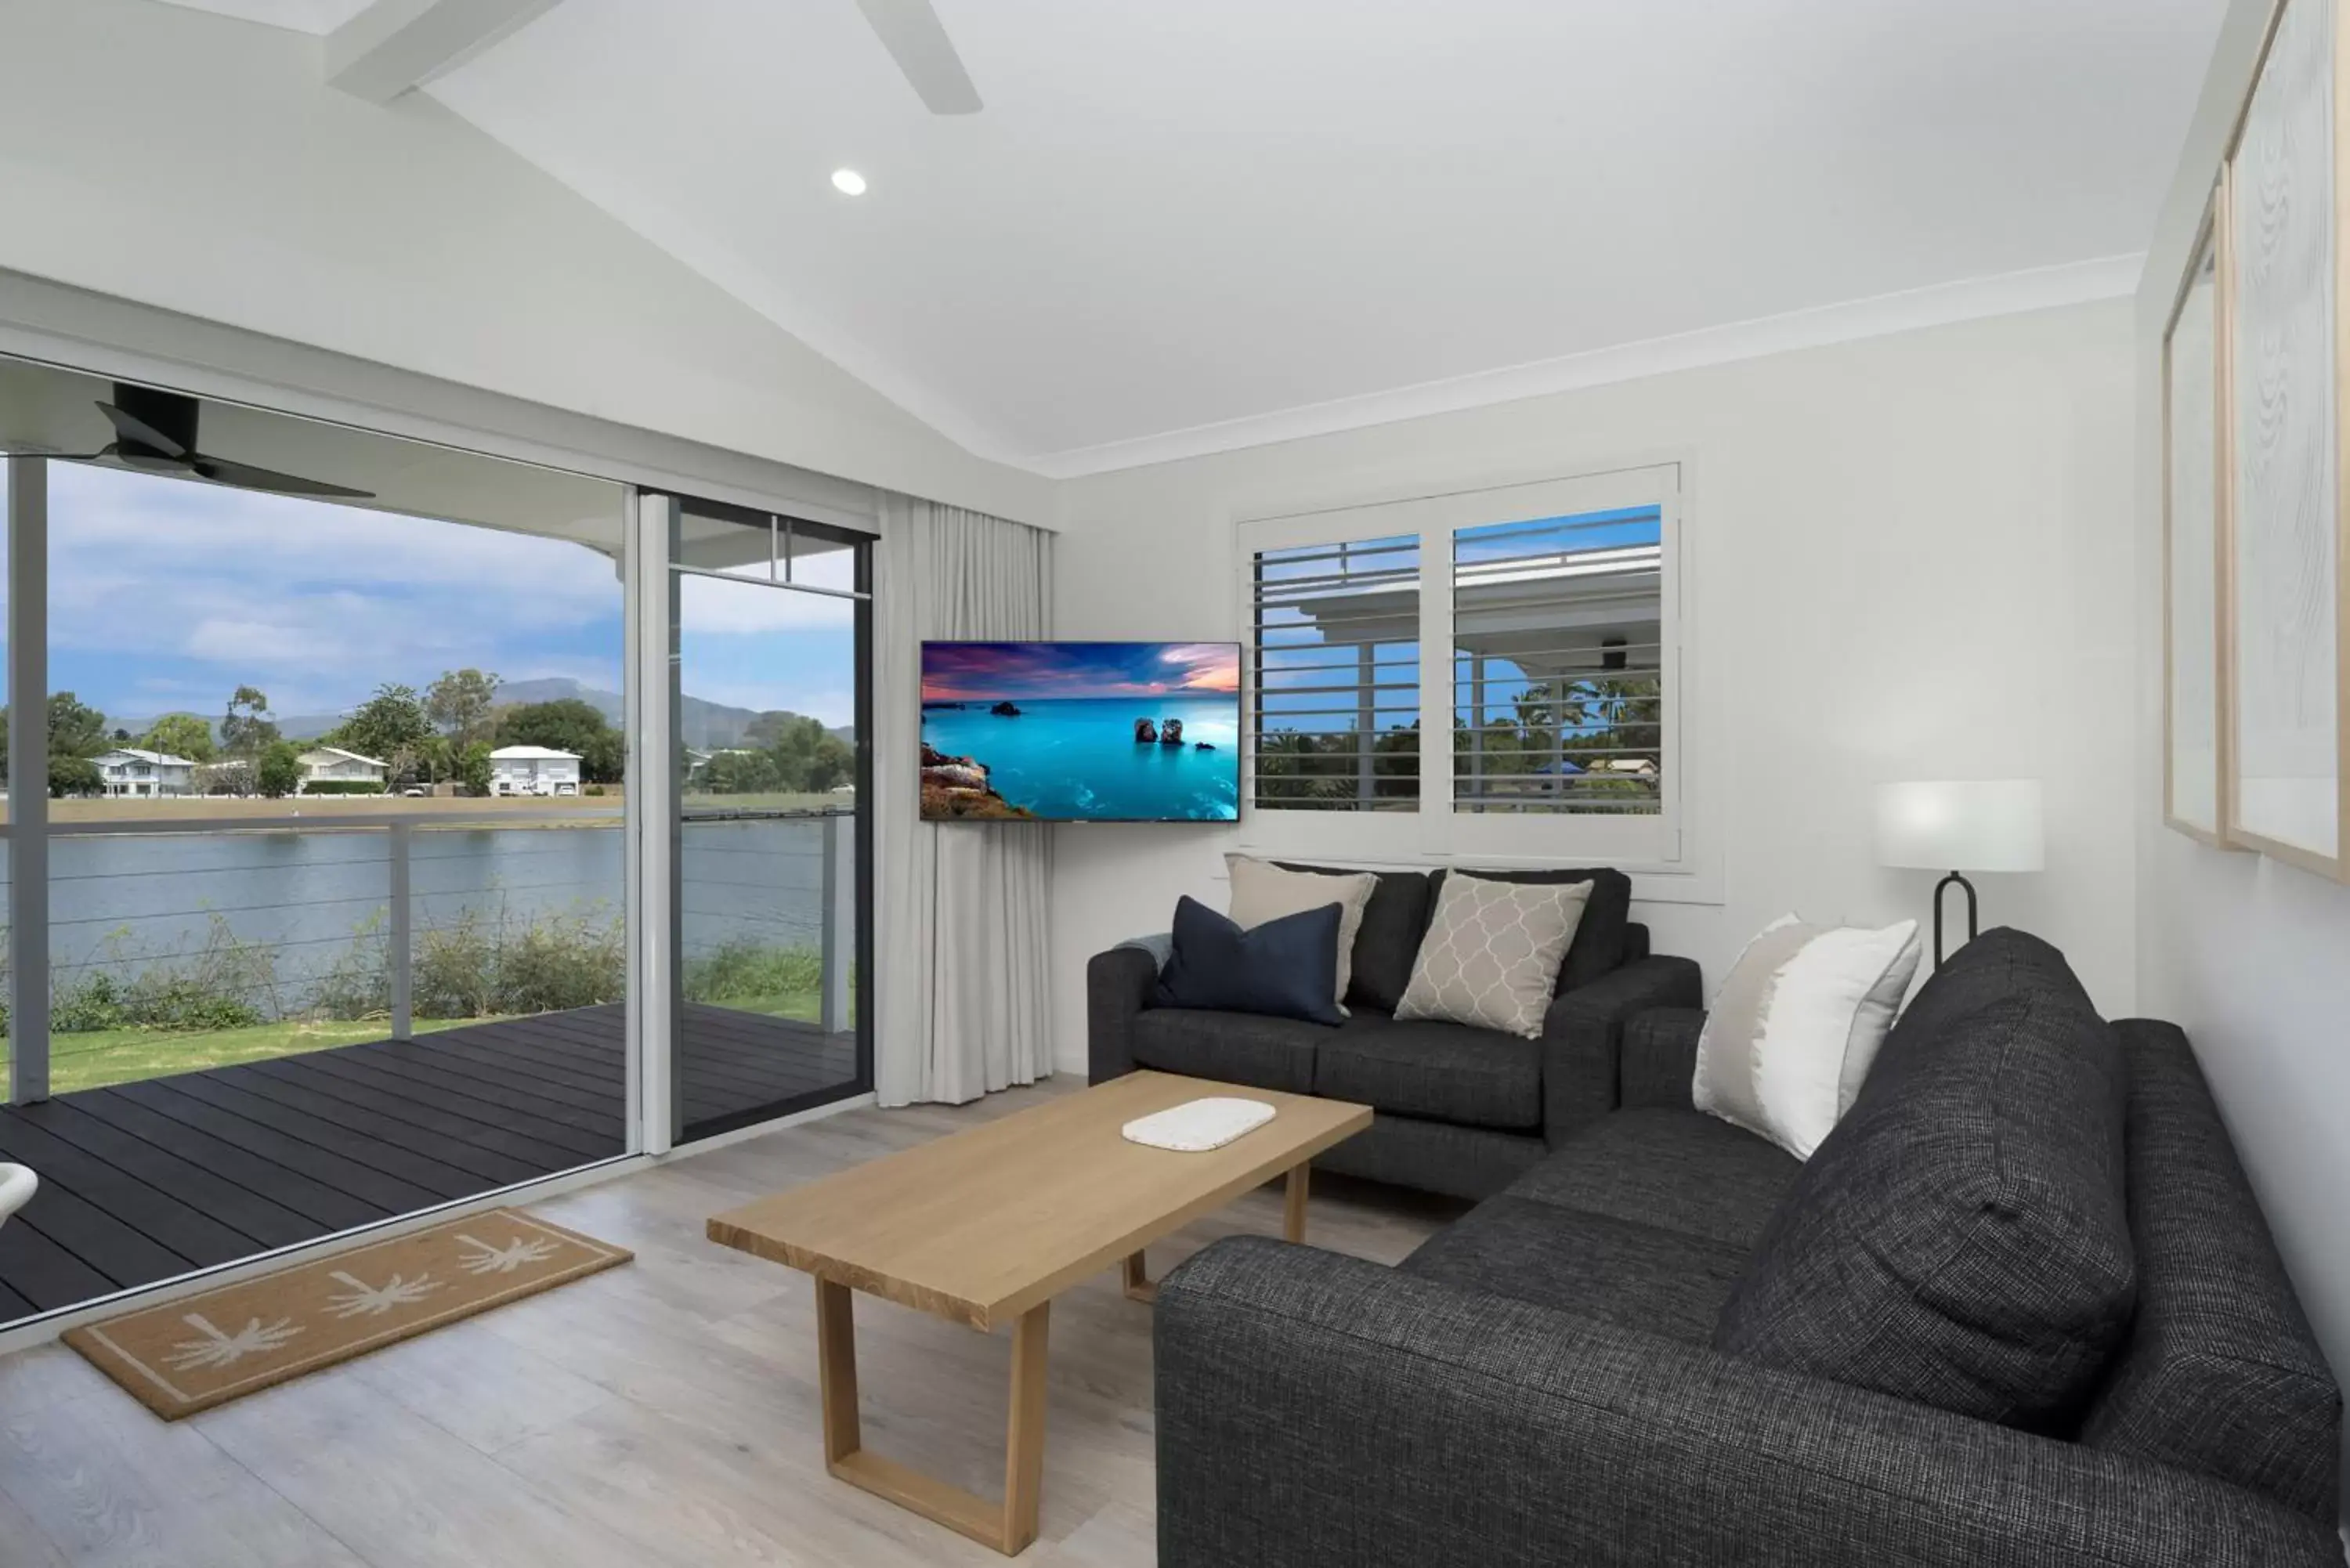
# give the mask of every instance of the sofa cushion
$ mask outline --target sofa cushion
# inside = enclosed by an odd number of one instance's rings
[[[1720,1321],[1714,1345],[1724,1352],[2030,1430],[2061,1432],[2075,1422],[2128,1325],[2137,1287],[2124,1181],[2125,1075],[2118,1043],[2054,949],[2020,932],[2000,930],[1972,940],[1932,979],[1886,1043],[1855,1105],[1804,1168],[1765,1231]],[[1965,1011],[1937,989],[1978,1003]]]
[[[2184,1034],[2173,1025],[2138,1021],[2117,1024],[2130,1070],[2127,1150],[2130,1223],[2138,1263],[2137,1311],[2128,1343],[2094,1400],[2080,1431],[2080,1441],[2236,1483],[2329,1523],[2338,1516],[2342,1404],[2340,1390],[2303,1314],[2258,1205]]]
[[[1295,1020],[1222,1011],[1161,1007],[1144,1010],[1134,1021],[1131,1050],[1137,1064],[1167,1072],[1230,1083],[1304,1094],[1313,1094],[1316,1048],[1334,1033],[1329,1027]]]
[[[1404,993],[1432,906],[1433,877],[1428,873],[1380,870],[1356,935],[1347,1003],[1351,1008],[1369,1007],[1391,1013]],[[1285,870],[1335,876],[1357,875],[1348,868],[1276,861]]]
[[[1226,1010],[1335,1024],[1344,1018],[1337,1002],[1336,955],[1343,908],[1336,901],[1269,920],[1248,929],[1186,896],[1179,899],[1172,928],[1173,950],[1160,974],[1155,1000],[1160,1007]]]
[[[1489,1199],[1428,1241],[1401,1264],[1403,1271],[1468,1288],[1524,1300],[1591,1319],[1703,1345],[1746,1259],[1744,1250],[1625,1220],[1505,1195]]]
[[[1315,1168],[1452,1198],[1481,1200],[1495,1195],[1544,1157],[1546,1146],[1539,1135],[1463,1126],[1390,1114],[1375,1115],[1369,1128],[1344,1140],[1314,1159]]]
[[[1459,867],[1463,874],[1489,880],[1536,884],[1590,882],[1593,888],[1555,984],[1555,992],[1564,992],[1606,976],[1625,963],[1632,887],[1627,874],[1607,867],[1521,870],[1495,870]],[[1430,874],[1430,909],[1440,893],[1445,870]]]
[[[1459,1024],[1430,1021],[1398,1021],[1366,1012],[1326,1037],[1315,1059],[1315,1094],[1372,1106],[1381,1111],[1459,1124],[1506,1129],[1531,1129],[1542,1124],[1541,1043]]]
[[[1752,1245],[1802,1168],[1801,1163],[1764,1139],[1711,1116],[1683,1109],[1623,1109],[1603,1116],[1575,1132],[1506,1189],[1513,1196],[1663,1229],[1739,1250],[1742,1257]]]

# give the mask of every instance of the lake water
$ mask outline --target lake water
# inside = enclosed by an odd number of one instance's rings
[[[63,836],[51,841],[52,961],[59,969],[108,969],[125,976],[159,959],[200,950],[215,915],[240,939],[273,947],[282,985],[323,972],[388,906],[390,837],[381,831]],[[609,826],[474,830],[419,828],[411,835],[411,921],[417,929],[455,921],[467,910],[518,921],[567,915],[614,924],[622,919],[624,836],[616,821]],[[813,949],[822,945],[823,818],[690,822],[681,842],[681,928],[687,958],[732,941]]]
[[[1007,801],[1048,818],[1232,821],[1238,819],[1238,700],[1223,698],[1020,699],[1018,717],[995,715],[985,701],[958,709],[924,708],[922,740],[948,756],[971,756],[990,768],[990,783]],[[1134,722],[1146,717],[1158,726],[1172,717],[1183,724],[1183,742],[1178,747],[1134,741]]]

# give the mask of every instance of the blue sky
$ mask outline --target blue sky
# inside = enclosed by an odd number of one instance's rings
[[[422,687],[445,670],[473,665],[512,681],[565,676],[608,691],[621,689],[621,590],[609,556],[573,542],[74,464],[51,464],[50,688],[71,691],[116,719],[186,710],[216,718],[237,684],[259,686],[280,715],[345,712],[386,680]],[[689,576],[681,580],[684,685],[690,694],[741,707],[793,709],[839,725],[853,720],[853,640],[847,603]],[[807,563],[818,581],[846,572],[846,554]]]

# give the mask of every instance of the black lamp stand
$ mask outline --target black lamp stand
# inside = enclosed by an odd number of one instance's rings
[[[1976,892],[1971,883],[1960,872],[1953,870],[1937,883],[1934,894],[1934,940],[1935,967],[1939,969],[1944,958],[1944,891],[1954,882],[1966,895],[1967,937],[1970,941],[1978,934],[1978,911]]]

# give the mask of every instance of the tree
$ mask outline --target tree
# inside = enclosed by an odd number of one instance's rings
[[[203,763],[213,759],[215,748],[211,727],[206,721],[193,714],[181,712],[163,715],[156,721],[139,740],[143,748]]]
[[[278,739],[268,742],[263,748],[257,763],[255,782],[261,794],[270,798],[280,798],[295,794],[301,781],[302,771],[298,749],[290,742]]]
[[[486,796],[490,792],[492,771],[490,757],[491,747],[484,742],[476,742],[464,749],[455,763],[455,779],[469,795]]]
[[[53,797],[98,795],[103,790],[103,781],[97,764],[88,758],[53,754],[48,761],[48,791]]]
[[[773,753],[749,750],[733,750],[714,753],[702,774],[702,787],[713,794],[735,794],[771,792],[782,787]]]
[[[414,754],[417,770],[425,781],[435,783],[454,778],[462,750],[448,735],[432,734],[417,744]]]
[[[386,762],[396,772],[413,765],[413,752],[432,732],[422,702],[412,687],[385,682],[336,731],[330,743]]]
[[[269,701],[265,694],[253,687],[240,685],[229,700],[220,727],[220,751],[228,756],[247,759],[257,758],[267,746],[282,738],[277,725],[267,717]]]
[[[109,742],[104,713],[79,701],[72,691],[53,692],[48,700],[48,731],[49,751],[52,757],[91,758],[109,749]]]
[[[578,698],[564,698],[543,702],[511,706],[499,718],[495,735],[501,745],[535,745],[569,752],[586,757],[588,743],[611,730],[599,709]]]
[[[776,789],[821,794],[855,775],[855,750],[812,717],[790,716],[777,727],[769,751],[775,762]]]
[[[424,714],[432,725],[452,740],[460,751],[477,741],[485,740],[494,730],[494,709],[499,677],[471,668],[445,672],[427,688],[423,695]]]
[[[619,730],[608,729],[605,732],[592,739],[582,753],[582,773],[584,782],[597,784],[617,784],[622,782],[626,768],[626,738]]]

